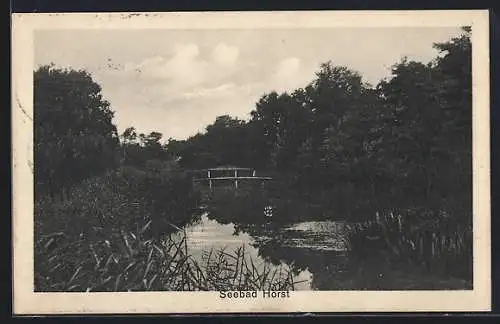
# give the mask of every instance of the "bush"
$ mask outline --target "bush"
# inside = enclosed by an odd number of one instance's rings
[[[114,241],[122,237],[122,232],[144,232],[145,237],[157,238],[165,233],[174,231],[176,226],[183,226],[193,220],[192,208],[198,199],[189,179],[173,165],[153,163],[150,164],[146,170],[141,170],[131,167],[123,167],[107,173],[101,177],[94,177],[73,188],[65,200],[57,201],[47,197],[37,197],[35,204],[35,271],[38,278],[46,278],[48,273],[57,273],[64,277],[67,271],[74,271],[72,265],[80,264],[81,259],[91,258],[93,246],[87,242]],[[52,269],[48,262],[49,252],[59,247],[64,257],[62,265],[68,270]]]

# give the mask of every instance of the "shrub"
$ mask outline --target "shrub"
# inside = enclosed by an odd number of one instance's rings
[[[172,239],[168,234],[178,230],[197,217],[190,211],[198,199],[191,182],[174,164],[150,161],[142,171],[133,167],[122,167],[103,176],[89,179],[73,189],[65,201],[56,201],[46,197],[39,197],[36,202],[35,215],[35,291],[117,291],[172,290],[210,290],[293,289],[293,272],[285,268],[256,265],[252,259],[247,257],[243,248],[232,251],[206,251],[203,263],[189,257],[185,236],[178,240]]]
[[[438,214],[423,210],[408,210],[405,214],[389,212],[382,214],[379,221],[371,221],[355,225],[351,229],[349,235],[349,243],[352,254],[359,255],[377,255],[383,254],[391,260],[403,261],[418,266],[423,266],[428,270],[458,277],[472,281],[472,229],[471,224],[456,221],[456,219],[444,213]]]
[[[88,179],[71,189],[66,200],[61,201],[52,199],[47,196],[37,197],[35,204],[35,270],[39,278],[47,277],[47,273],[59,273],[64,277],[67,271],[73,271],[71,264],[79,264],[82,258],[89,258],[95,245],[87,242],[113,241],[122,236],[122,231],[131,232],[145,231],[146,237],[158,237],[167,232],[175,230],[175,226],[182,226],[194,219],[190,209],[195,205],[197,197],[190,180],[174,166],[152,164],[145,171],[130,167],[123,167],[107,173],[103,176]],[[46,258],[55,256],[48,254],[49,249],[61,248],[59,252],[67,258],[54,271]],[[144,228],[138,224],[149,224]]]

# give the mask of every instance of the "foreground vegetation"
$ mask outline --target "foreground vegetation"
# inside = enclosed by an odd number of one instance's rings
[[[458,223],[453,218],[445,214],[437,215],[422,211],[400,211],[396,214],[392,211],[380,215],[378,220],[357,224],[351,228],[348,238],[351,250],[359,257],[377,256],[386,262],[421,268],[424,272],[442,274],[463,279],[472,286],[473,266],[473,234],[471,226]]]
[[[208,249],[204,261],[197,260],[188,253],[185,237],[180,242],[166,237],[159,241],[143,238],[143,232],[135,233],[122,231],[121,235],[107,240],[71,239],[63,232],[42,236],[36,244],[37,268],[35,279],[36,291],[112,292],[127,291],[177,291],[274,290],[294,290],[295,284],[292,270],[287,267],[270,267],[265,264],[259,264],[246,254],[243,247],[234,251]]]
[[[196,222],[197,218],[189,207],[194,205],[196,197],[191,195],[190,181],[163,166],[160,170],[143,171],[130,167],[108,172],[105,176],[92,178],[73,188],[64,201],[39,200],[36,207],[35,248],[35,286],[37,291],[112,291],[167,290],[288,289],[293,290],[294,286],[291,268],[271,268],[257,263],[246,255],[243,248],[234,251],[208,250],[204,260],[196,260],[190,256],[185,237],[174,239],[168,234],[176,232],[189,223]],[[158,191],[176,199],[159,199],[148,194]]]

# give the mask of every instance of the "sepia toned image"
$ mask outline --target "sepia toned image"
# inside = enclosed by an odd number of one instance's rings
[[[334,13],[341,20],[330,24],[325,14],[294,13],[303,19],[302,27],[291,14],[263,13],[260,26],[253,18],[259,13],[164,16],[160,14],[131,16],[87,15],[39,15],[18,37],[18,50],[29,41],[29,54],[18,55],[17,120],[26,132],[14,139],[15,183],[27,191],[14,191],[14,243],[18,292],[39,306],[19,307],[42,313],[129,312],[332,311],[372,310],[399,311],[417,310],[484,309],[489,308],[489,170],[487,14],[464,11],[446,24],[438,12],[428,23],[398,15],[374,17],[371,23],[363,15]],[[20,30],[29,23],[28,14],[16,20]]]

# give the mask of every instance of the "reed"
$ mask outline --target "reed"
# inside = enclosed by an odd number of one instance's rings
[[[40,238],[36,243],[36,255],[38,264],[35,281],[36,291],[110,292],[117,291],[199,291],[242,290],[294,290],[293,269],[286,267],[271,267],[265,264],[257,264],[245,251],[244,246],[230,252],[224,249],[204,251],[202,260],[197,260],[189,255],[185,235],[175,239],[168,235],[160,240],[147,239],[144,235],[151,223],[147,223],[140,231],[135,233],[122,230],[119,235],[108,239],[94,241],[84,238],[73,241],[63,233],[55,233]]]
[[[182,232],[181,228],[198,218],[191,211],[197,198],[190,181],[180,172],[166,168],[141,170],[128,167],[112,171],[103,176],[89,179],[72,189],[64,200],[56,200],[49,197],[37,195],[35,202],[35,239],[34,243],[35,269],[35,291],[125,291],[255,289],[265,287],[290,288],[290,279],[285,268],[282,276],[277,276],[274,269],[255,267],[243,249],[232,251],[209,251],[210,259],[202,263],[189,255],[186,237],[170,234]]]
[[[374,221],[355,224],[350,227],[348,238],[351,253],[359,255],[372,255],[379,252],[387,258],[388,262],[397,261],[403,261],[415,266],[422,266],[427,270],[458,277],[468,280],[472,280],[472,228],[470,224],[464,224],[443,213],[437,214],[432,213],[418,217],[411,213],[407,214],[388,212],[378,216]]]

